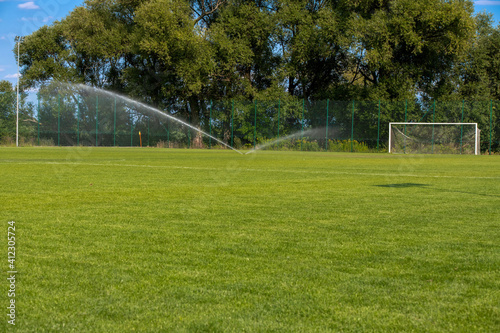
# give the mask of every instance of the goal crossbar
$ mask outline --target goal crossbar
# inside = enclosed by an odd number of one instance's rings
[[[437,123],[439,122],[433,123],[415,122],[390,122],[389,125],[393,124],[394,125],[475,125],[477,128],[477,123]]]
[[[392,125],[407,125],[414,126],[412,125],[433,126],[440,125],[463,126],[474,126],[474,154],[477,155],[480,153],[479,146],[478,148],[480,142],[479,139],[480,132],[478,128],[478,123],[461,123],[437,122],[433,123],[415,122],[389,122],[389,147],[388,151],[391,153],[392,144],[391,139],[392,141]]]

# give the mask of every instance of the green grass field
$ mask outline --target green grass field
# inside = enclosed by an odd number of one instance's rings
[[[401,156],[385,154],[302,153],[263,151],[243,156],[231,151],[72,147],[68,148],[0,148],[1,268],[4,273],[0,298],[1,318],[0,331],[31,332],[371,332],[491,332],[500,330],[500,156]],[[16,327],[7,323],[8,289],[7,222],[13,220],[16,227]]]

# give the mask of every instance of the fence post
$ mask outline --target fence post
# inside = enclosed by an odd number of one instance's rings
[[[80,95],[77,99],[77,146],[79,146],[79,142],[80,132],[79,128],[80,116],[80,100],[81,96]]]
[[[254,100],[254,150],[256,147],[256,135],[257,119],[257,102],[258,101]]]
[[[231,116],[231,147],[233,147],[234,138],[233,135],[233,128],[234,122],[233,124],[234,116],[234,99],[232,99]]]
[[[377,143],[377,151],[379,151],[380,132],[380,118],[381,106],[381,102],[379,99],[378,108],[378,126]]]
[[[461,130],[460,147],[460,154],[462,154],[463,137],[463,125],[461,125]],[[461,123],[463,124],[464,120],[464,106],[465,100],[462,101]]]
[[[328,136],[329,114],[329,99],[327,99],[326,116],[326,126],[325,143],[325,150],[328,151]]]
[[[191,147],[191,131],[190,127],[187,128],[188,134],[188,149],[192,148]],[[188,117],[188,121],[190,125],[192,122],[192,117],[191,113],[189,113]]]
[[[209,142],[209,149],[211,149],[211,143],[212,137],[211,139],[212,133],[212,109],[213,105],[212,100],[210,100],[209,117],[209,135],[210,133]]]
[[[133,121],[132,112],[130,115],[131,128],[130,137],[131,142],[130,146],[133,147]]]
[[[431,153],[433,154],[434,150],[434,140],[435,128],[433,123],[432,130],[432,149]],[[434,100],[433,107],[433,119],[432,121],[434,124],[435,120],[435,114],[436,104],[436,100]]]
[[[114,121],[113,138],[113,146],[116,146],[116,95],[114,98]]]
[[[96,148],[98,145],[98,95],[96,95]]]
[[[305,100],[303,97],[302,117],[301,122],[301,142],[300,144],[301,150],[302,152],[303,138],[304,122],[304,114],[305,104]]]
[[[279,141],[280,135],[280,98],[278,101],[278,134],[277,138]]]
[[[40,147],[40,94],[38,91],[37,95],[38,109],[37,113],[38,119],[38,132],[37,136],[38,140],[38,144]]]
[[[353,99],[352,106],[352,111],[351,128],[351,152],[353,152],[353,143],[354,123],[354,114],[355,102]]]
[[[407,134],[406,129],[406,127],[407,129],[406,124],[404,126],[404,147],[403,152],[406,153],[406,134]],[[407,121],[407,99],[405,99],[405,115],[404,122],[406,123]]]
[[[492,141],[492,136],[493,120],[492,122],[493,116],[493,104],[491,99],[490,101],[490,130],[489,147],[489,155],[493,154],[492,153],[491,149]]]
[[[60,94],[58,94],[58,146],[60,146],[60,115],[61,101]]]

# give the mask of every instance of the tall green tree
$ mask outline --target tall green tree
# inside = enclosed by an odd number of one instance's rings
[[[457,63],[455,70],[456,80],[452,83],[456,88],[457,98],[462,99],[478,99],[487,100],[489,99],[500,100],[500,60],[498,56],[500,53],[500,27],[494,28],[491,14],[480,13],[476,17],[476,35],[469,40],[470,48],[461,61]]]
[[[219,98],[241,98],[252,99],[256,97],[259,92],[267,89],[271,86],[275,69],[277,65],[278,59],[273,52],[272,36],[274,25],[271,13],[261,4],[251,1],[243,1],[235,0],[221,10],[217,20],[212,26],[207,36],[213,49],[214,61],[216,66],[210,83],[213,96]]]
[[[155,105],[172,105],[176,102],[186,103],[202,96],[215,99],[236,97],[249,98],[266,95],[264,91],[280,89],[300,98],[406,99],[417,95],[435,99],[450,93],[448,87],[451,70],[471,45],[469,41],[474,35],[473,5],[471,1],[415,0],[360,0],[356,1],[280,0],[264,1],[230,0],[209,1],[159,0],[88,0],[83,7],[78,7],[66,18],[27,37],[22,49],[25,79],[25,85],[29,87],[53,80],[75,81],[116,90],[140,97]]]
[[[472,1],[446,0],[267,0],[87,0],[83,6],[78,7],[67,17],[26,37],[20,49],[24,88],[45,86],[55,81],[82,83],[123,93],[163,109],[200,126],[207,123],[209,100],[236,99],[242,100],[277,98],[290,101],[289,106],[299,99],[372,100],[413,100],[448,99],[484,90],[479,87],[488,87],[488,96],[498,96],[496,65],[497,33],[474,21]],[[291,120],[301,108],[291,107],[288,113]],[[286,125],[291,128],[299,124],[292,122]]]
[[[348,57],[349,45],[349,40],[345,38],[349,33],[349,29],[346,23],[345,11],[338,2],[329,3],[325,1],[306,0],[300,1],[279,0],[275,2],[276,10],[276,33],[275,37],[276,47],[281,57],[281,71],[277,72],[281,77],[284,87],[290,95],[302,98],[323,98],[332,97],[332,91],[345,83],[344,74],[348,71],[349,61]]]
[[[371,99],[382,98],[392,100],[413,98],[417,95],[427,98],[439,98],[444,92],[440,88],[445,82],[455,63],[469,46],[468,40],[474,35],[473,6],[472,1],[410,0],[398,0],[390,1],[374,0],[372,1],[353,1],[350,5],[352,13],[350,20],[353,35],[352,53],[353,61],[356,65],[355,74],[360,76],[366,89],[362,97]]]

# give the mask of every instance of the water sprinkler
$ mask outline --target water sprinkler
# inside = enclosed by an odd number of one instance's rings
[[[245,154],[240,151],[236,149],[219,139],[209,134],[190,124],[180,120],[175,117],[164,112],[160,110],[146,104],[139,102],[128,97],[124,96],[101,89],[96,88],[87,86],[82,84],[78,84],[76,85],[68,85],[71,87],[76,87],[81,89],[88,93],[95,92],[109,96],[118,97],[123,101],[145,109],[145,110],[153,112],[173,121],[177,122],[202,134],[209,137],[224,146],[242,155]]]
[[[140,145],[141,148],[142,146],[142,141],[141,132],[139,131]]]

